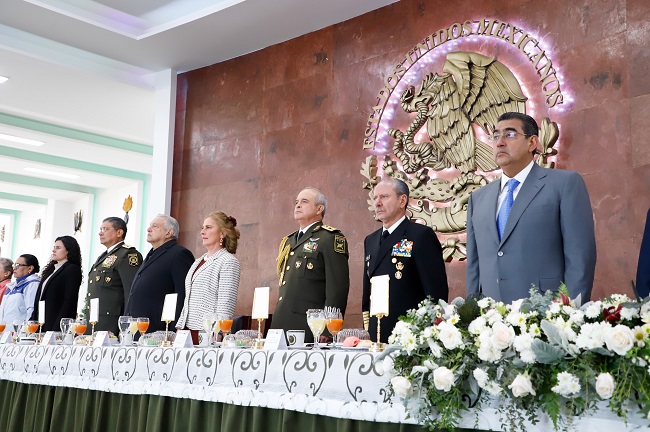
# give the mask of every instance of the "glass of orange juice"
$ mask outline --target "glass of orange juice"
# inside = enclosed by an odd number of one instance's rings
[[[83,335],[87,329],[87,320],[84,318],[78,318],[75,320],[74,331],[77,335]]]
[[[33,321],[31,320],[27,322],[27,329],[26,329],[28,334],[34,334],[38,329],[39,325],[37,321]]]
[[[328,307],[326,310],[326,318],[327,328],[333,338],[332,345],[335,350],[336,348],[337,334],[341,331],[343,324],[343,318],[340,309]]]
[[[138,317],[137,320],[137,328],[140,333],[141,338],[143,334],[145,334],[149,326],[149,318],[147,317]]]
[[[3,333],[6,328],[6,324],[2,322],[0,322],[0,333]]]
[[[231,315],[226,314],[219,314],[218,316],[218,320],[220,329],[223,333],[223,340],[230,332],[233,324],[233,320]]]

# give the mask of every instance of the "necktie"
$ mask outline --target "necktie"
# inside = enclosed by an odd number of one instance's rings
[[[388,230],[384,230],[380,238],[380,246],[383,242],[390,234]]]
[[[498,214],[497,221],[497,227],[500,241],[504,233],[508,217],[514,202],[514,191],[520,182],[513,178],[509,180],[506,184],[507,189],[507,194],[502,204]]]
[[[296,236],[296,241],[298,242],[302,236],[303,234],[303,233],[300,229],[300,232],[299,230]]]

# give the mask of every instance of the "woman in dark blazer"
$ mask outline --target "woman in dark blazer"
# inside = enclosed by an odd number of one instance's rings
[[[39,301],[45,301],[45,322],[42,327],[42,331],[60,331],[60,318],[76,318],[78,294],[82,279],[81,260],[80,248],[75,238],[68,236],[57,237],[53,248],[51,260],[45,267],[41,276],[41,281],[35,299],[34,310],[31,320],[38,320],[39,314]]]

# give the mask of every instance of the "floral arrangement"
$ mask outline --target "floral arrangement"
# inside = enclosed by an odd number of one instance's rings
[[[505,430],[525,430],[526,422],[537,424],[539,412],[548,413],[556,429],[569,429],[573,418],[596,410],[596,405],[606,403],[614,413],[626,420],[630,409],[638,410],[650,422],[650,300],[634,302],[624,295],[614,295],[604,300],[579,305],[579,299],[570,301],[566,287],[561,286],[559,294],[547,293],[543,296],[533,286],[529,298],[507,305],[489,298],[456,299],[450,304],[426,300],[399,320],[389,339],[390,345],[381,364],[385,372],[391,374],[391,396],[401,397],[410,416],[432,429],[455,429],[463,413],[471,408],[479,410],[486,402],[497,399],[502,426]]]

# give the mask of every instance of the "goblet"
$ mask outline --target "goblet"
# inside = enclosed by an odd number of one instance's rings
[[[60,327],[62,334],[63,340],[62,344],[66,344],[66,340],[69,332],[70,332],[71,326],[74,320],[71,318],[61,318],[60,323]]]
[[[6,328],[6,324],[4,322],[0,322],[0,333],[3,333],[4,332]]]
[[[120,332],[121,344],[122,346],[126,345],[126,340],[129,333],[131,322],[133,318],[130,316],[120,316],[118,319],[118,325]]]
[[[87,329],[87,320],[84,318],[78,318],[75,320],[74,327],[74,332],[78,335],[83,335]]]
[[[22,321],[17,319],[13,321],[12,325],[13,329],[13,338],[15,344],[19,341],[19,333],[22,327]]]
[[[204,314],[202,322],[204,331],[206,332],[208,339],[208,345],[212,345],[212,336],[215,331],[215,323],[217,323],[217,317],[215,313],[211,312],[208,312]]]
[[[149,326],[149,318],[147,317],[138,317],[137,320],[137,327],[141,337],[145,334]]]
[[[326,316],[327,329],[331,333],[333,338],[332,345],[334,349],[336,349],[337,335],[341,331],[343,324],[343,317],[339,308],[327,307],[325,312]]]
[[[230,332],[233,324],[233,320],[231,315],[227,314],[218,314],[218,321],[220,329],[223,334],[223,339],[224,341],[226,337]]]
[[[319,342],[318,341],[321,334],[325,328],[326,324],[326,318],[325,313],[323,309],[310,309],[306,311],[307,318],[307,322],[313,334],[314,338],[314,344],[311,350],[320,350]]]

